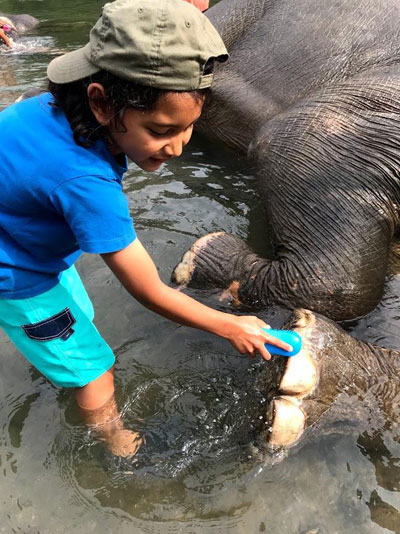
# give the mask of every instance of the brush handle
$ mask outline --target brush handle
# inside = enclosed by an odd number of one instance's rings
[[[275,337],[289,344],[292,348],[291,352],[286,351],[273,345],[269,343],[265,343],[265,347],[271,354],[280,355],[284,356],[289,357],[296,355],[301,349],[302,345],[302,341],[300,335],[293,331],[286,330],[270,329],[263,328],[264,331],[273,337]]]

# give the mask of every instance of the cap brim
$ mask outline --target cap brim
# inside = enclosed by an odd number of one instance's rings
[[[52,60],[48,66],[47,71],[47,75],[50,81],[61,84],[73,82],[99,72],[101,69],[89,61],[86,57],[89,53],[90,49],[90,44],[88,44],[84,47],[65,54]]]

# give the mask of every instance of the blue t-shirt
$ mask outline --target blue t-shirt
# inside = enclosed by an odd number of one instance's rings
[[[64,113],[49,106],[52,97],[48,92],[10,106],[0,113],[0,298],[17,299],[35,296],[53,287],[58,281],[60,272],[70,267],[83,252],[104,253],[121,250],[134,241],[136,235],[121,181],[127,166],[120,166],[101,140],[89,148],[80,147],[74,142],[71,129]]]

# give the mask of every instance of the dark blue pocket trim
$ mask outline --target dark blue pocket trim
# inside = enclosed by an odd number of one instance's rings
[[[67,340],[73,333],[72,325],[76,323],[76,321],[68,307],[57,314],[45,320],[32,324],[22,325],[22,327],[28,337],[38,341],[47,341],[57,339]]]

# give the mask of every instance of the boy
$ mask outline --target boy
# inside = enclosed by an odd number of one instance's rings
[[[164,161],[180,155],[190,138],[194,124],[201,114],[206,89],[212,84],[214,61],[226,61],[228,56],[221,38],[208,20],[198,9],[181,0],[117,0],[105,6],[101,17],[90,33],[90,42],[84,47],[53,60],[48,67],[49,92],[14,105],[0,113],[0,155],[2,163],[0,209],[0,326],[32,364],[57,386],[76,388],[76,400],[86,419],[113,453],[123,456],[133,455],[142,441],[139,435],[123,428],[114,400],[114,354],[93,324],[93,308],[73,264],[82,252],[99,254],[129,292],[144,305],[169,319],[225,337],[242,353],[254,354],[257,350],[266,360],[270,357],[264,345],[267,341],[287,350],[289,346],[263,332],[267,324],[255,317],[240,317],[212,310],[162,282],[152,261],[136,235],[121,184],[127,156],[145,171],[157,170]]]

